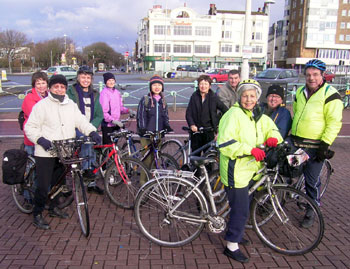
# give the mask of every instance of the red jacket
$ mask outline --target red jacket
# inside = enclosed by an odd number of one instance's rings
[[[22,104],[22,109],[24,113],[24,117],[25,119],[23,126],[23,130],[28,119],[34,105],[42,99],[42,97],[36,92],[35,88],[32,88],[32,91],[27,94]],[[24,144],[30,146],[34,146],[34,144],[29,140],[24,131]]]

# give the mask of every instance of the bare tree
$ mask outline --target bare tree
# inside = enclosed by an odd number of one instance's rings
[[[27,38],[25,34],[24,33],[13,30],[6,30],[2,32],[0,32],[0,47],[4,49],[5,55],[8,61],[9,65],[9,72],[12,73],[11,63],[16,57],[16,55],[20,53],[19,49],[24,46],[27,42]]]

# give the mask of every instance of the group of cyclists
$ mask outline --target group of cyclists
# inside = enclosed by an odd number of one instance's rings
[[[240,251],[239,244],[249,244],[248,240],[244,238],[244,228],[248,218],[250,198],[248,194],[249,185],[254,181],[254,174],[262,167],[265,153],[260,146],[275,147],[285,139],[296,148],[302,148],[310,157],[303,169],[306,183],[306,192],[319,206],[320,174],[324,159],[332,157],[333,152],[329,149],[341,129],[343,105],[339,94],[335,88],[325,82],[323,75],[326,69],[326,64],[316,58],[306,63],[304,71],[306,84],[297,90],[293,104],[293,120],[289,111],[285,106],[285,91],[280,85],[271,85],[267,92],[267,104],[260,104],[259,99],[262,93],[261,85],[253,79],[241,80],[239,71],[231,70],[228,75],[228,81],[215,93],[211,88],[212,79],[205,74],[198,77],[198,89],[192,94],[186,112],[186,121],[192,132],[190,135],[192,152],[216,138],[220,156],[220,174],[231,208],[225,239],[227,244],[223,254],[239,262],[249,262],[248,258]],[[83,135],[90,136],[97,144],[102,142],[97,130],[101,126],[104,145],[111,143],[108,133],[120,129],[123,125],[120,120],[121,114],[128,113],[128,109],[124,107],[120,93],[115,87],[116,79],[112,73],[103,74],[105,86],[101,93],[94,90],[92,85],[93,73],[89,67],[83,66],[79,69],[76,83],[69,87],[63,75],[53,75],[49,81],[45,73],[39,72],[33,74],[32,81],[33,90],[25,97],[22,107],[26,118],[24,126],[25,150],[36,157],[37,187],[34,201],[33,222],[36,227],[49,230],[49,225],[42,215],[45,203],[45,195],[50,185],[50,179],[55,180],[55,167],[59,166],[57,158],[48,153],[52,140],[65,139]],[[157,132],[162,130],[173,131],[169,123],[168,107],[164,97],[164,81],[160,76],[154,75],[149,79],[149,92],[141,98],[137,110],[137,131],[141,138],[141,145],[148,145],[147,131]],[[87,189],[103,195],[103,190],[97,186],[92,172],[96,159],[93,148],[90,144],[83,147],[80,154],[90,158],[83,163],[84,177],[91,179]],[[300,226],[305,228],[312,227],[314,218],[313,211],[307,210]],[[49,208],[49,215],[53,217],[68,218],[67,214],[56,207],[54,203]],[[145,164],[149,167],[152,160],[145,159]],[[140,183],[145,183],[146,178],[140,178]],[[198,132],[199,128],[205,131]]]

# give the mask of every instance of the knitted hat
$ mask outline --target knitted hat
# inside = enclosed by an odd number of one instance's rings
[[[63,75],[59,74],[60,75],[54,75],[50,78],[49,83],[49,88],[51,88],[51,86],[58,83],[60,84],[64,84],[66,87],[67,89],[68,84],[66,79]]]
[[[163,79],[159,76],[157,75],[155,75],[151,77],[149,81],[149,86],[151,91],[151,88],[152,84],[156,83],[160,83],[162,86],[162,91],[164,91],[164,83]]]
[[[114,75],[112,73],[108,72],[103,74],[104,81],[105,85],[109,79],[113,79],[116,80]]]
[[[284,88],[279,85],[275,84],[274,84],[269,87],[267,92],[266,97],[271,94],[275,94],[280,96],[283,100],[284,98]]]

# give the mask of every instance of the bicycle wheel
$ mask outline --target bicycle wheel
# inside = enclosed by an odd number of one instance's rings
[[[81,228],[82,231],[85,237],[88,237],[90,233],[90,224],[89,217],[88,204],[87,197],[84,185],[82,176],[81,176],[80,172],[79,172],[74,175],[74,193],[76,205],[79,221]]]
[[[343,98],[344,109],[345,107],[346,109],[349,105],[349,97],[350,99],[349,95],[345,95]]]
[[[24,182],[25,183],[12,185],[11,188],[12,195],[16,205],[21,212],[28,214],[32,213],[34,204],[34,200],[35,184],[34,182],[35,178],[35,159],[30,156],[29,155],[27,162],[26,168],[24,176]]]
[[[99,150],[97,154],[98,165],[100,168],[99,167],[99,172],[102,178],[105,176],[106,169],[113,163],[113,158],[109,159],[106,164],[105,163],[102,167],[101,165],[105,160],[109,154],[113,149],[114,148],[103,148]]]
[[[269,247],[277,252],[288,255],[301,255],[309,252],[316,248],[322,239],[324,231],[324,220],[319,208],[307,195],[300,191],[290,187],[279,185],[275,186],[271,186],[272,196],[269,195],[267,189],[257,192],[255,198],[252,202],[251,207],[251,218],[254,230],[262,242]],[[307,211],[314,215],[314,224],[309,228],[302,228],[300,225]],[[267,222],[263,225],[258,224],[267,218],[265,214],[270,215]],[[276,210],[272,209],[273,200],[276,206]],[[283,199],[278,198],[283,196]]]
[[[121,207],[126,209],[130,209],[134,207],[134,203],[137,192],[140,187],[140,177],[141,173],[145,173],[147,181],[151,178],[148,170],[142,162],[133,158],[126,157],[120,159],[120,163],[121,171],[122,175],[126,177],[125,182],[122,178],[115,163],[108,168],[104,180],[104,184],[107,194],[113,203]],[[124,175],[123,170],[126,174]]]
[[[190,196],[183,200],[180,205],[176,204],[186,195],[182,190],[188,191],[193,189],[192,185],[188,182],[182,179],[168,177],[160,179],[155,179],[145,184],[139,192],[135,202],[135,219],[138,226],[143,235],[153,242],[159,245],[169,247],[177,247],[185,245],[196,239],[204,228],[205,220],[205,215],[207,211],[207,207],[199,190],[195,190]],[[175,205],[178,206],[173,210]]]
[[[182,144],[179,140],[175,139],[169,139],[162,143],[160,150],[163,154],[164,153],[168,154],[173,157],[180,167],[187,162],[186,152]]]
[[[320,198],[321,199],[325,192],[328,186],[330,179],[330,177],[333,171],[332,172],[332,167],[330,161],[326,159],[323,164],[320,174]],[[305,181],[304,174],[301,174],[300,178],[299,178],[297,183],[296,186],[300,186],[301,187],[296,187],[297,189],[300,188],[304,193],[305,191]]]
[[[57,194],[57,203],[58,201],[57,207],[61,209],[62,209],[68,206],[72,203],[74,199],[73,188],[73,179],[70,173],[65,175],[65,180],[62,187],[66,188],[66,190],[63,190],[63,188],[60,188],[61,192]]]
[[[179,165],[175,159],[170,155],[166,153],[158,152],[157,166],[155,160],[152,160],[151,169],[159,169],[172,170],[176,170],[180,169]]]

